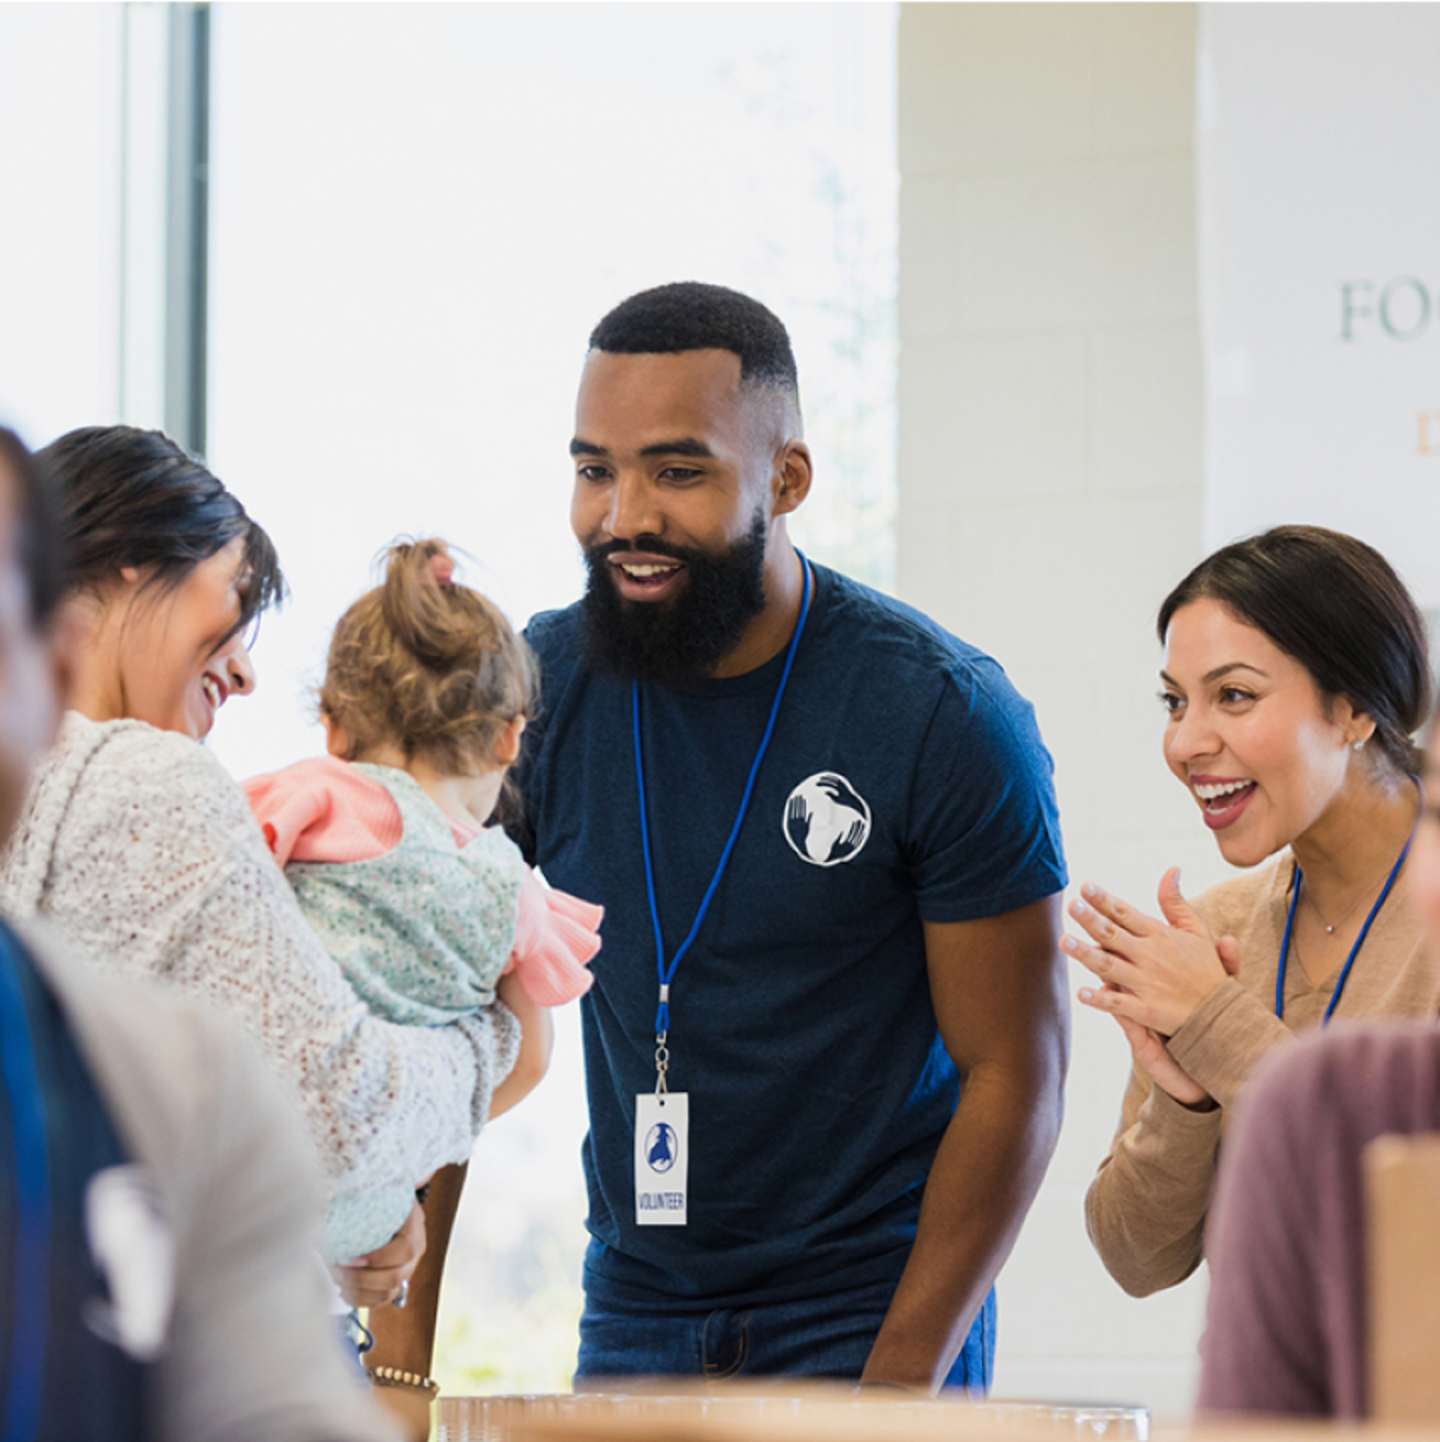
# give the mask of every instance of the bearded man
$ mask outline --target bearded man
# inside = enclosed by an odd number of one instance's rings
[[[533,620],[527,633],[541,660],[545,701],[521,773],[528,854],[555,885],[605,904],[607,919],[594,987],[582,1004],[590,1126],[583,1156],[591,1208],[577,1384],[620,1375],[805,1375],[929,1390],[989,1385],[995,1346],[994,1281],[1032,1201],[1057,1138],[1068,1049],[1068,1008],[1057,944],[1065,873],[1048,757],[1027,704],[994,661],[916,612],[799,554],[786,527],[813,484],[787,330],[759,302],[722,287],[685,282],[642,292],[616,307],[593,331],[576,404],[572,524],[590,570],[583,601]]]

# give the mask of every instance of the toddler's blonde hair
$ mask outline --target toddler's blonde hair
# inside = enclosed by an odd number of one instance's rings
[[[349,746],[344,759],[354,760],[376,746],[388,743],[450,775],[472,774],[492,767],[496,743],[511,722],[535,715],[539,700],[538,666],[532,651],[490,599],[453,579],[454,561],[444,540],[396,541],[387,550],[384,581],[353,604],[339,620],[331,640],[319,702],[322,713],[343,730]]]

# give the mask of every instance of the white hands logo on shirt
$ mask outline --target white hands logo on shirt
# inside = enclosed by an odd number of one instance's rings
[[[820,772],[803,781],[790,793],[782,817],[782,829],[789,845],[801,859],[816,866],[831,867],[853,860],[864,847],[870,835],[872,824],[870,807],[846,777],[836,772]]]

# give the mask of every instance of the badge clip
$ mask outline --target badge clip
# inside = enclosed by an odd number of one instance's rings
[[[668,1092],[668,1072],[670,1060],[670,1054],[667,1043],[668,1035],[669,983],[662,983],[659,988],[659,1004],[657,1012],[657,1023],[655,1060],[657,1075],[656,1096],[665,1096]]]

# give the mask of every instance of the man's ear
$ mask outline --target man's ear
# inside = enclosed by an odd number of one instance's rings
[[[801,440],[791,440],[786,442],[777,456],[774,474],[774,515],[787,515],[798,509],[808,496],[813,478],[812,460],[807,446]]]

